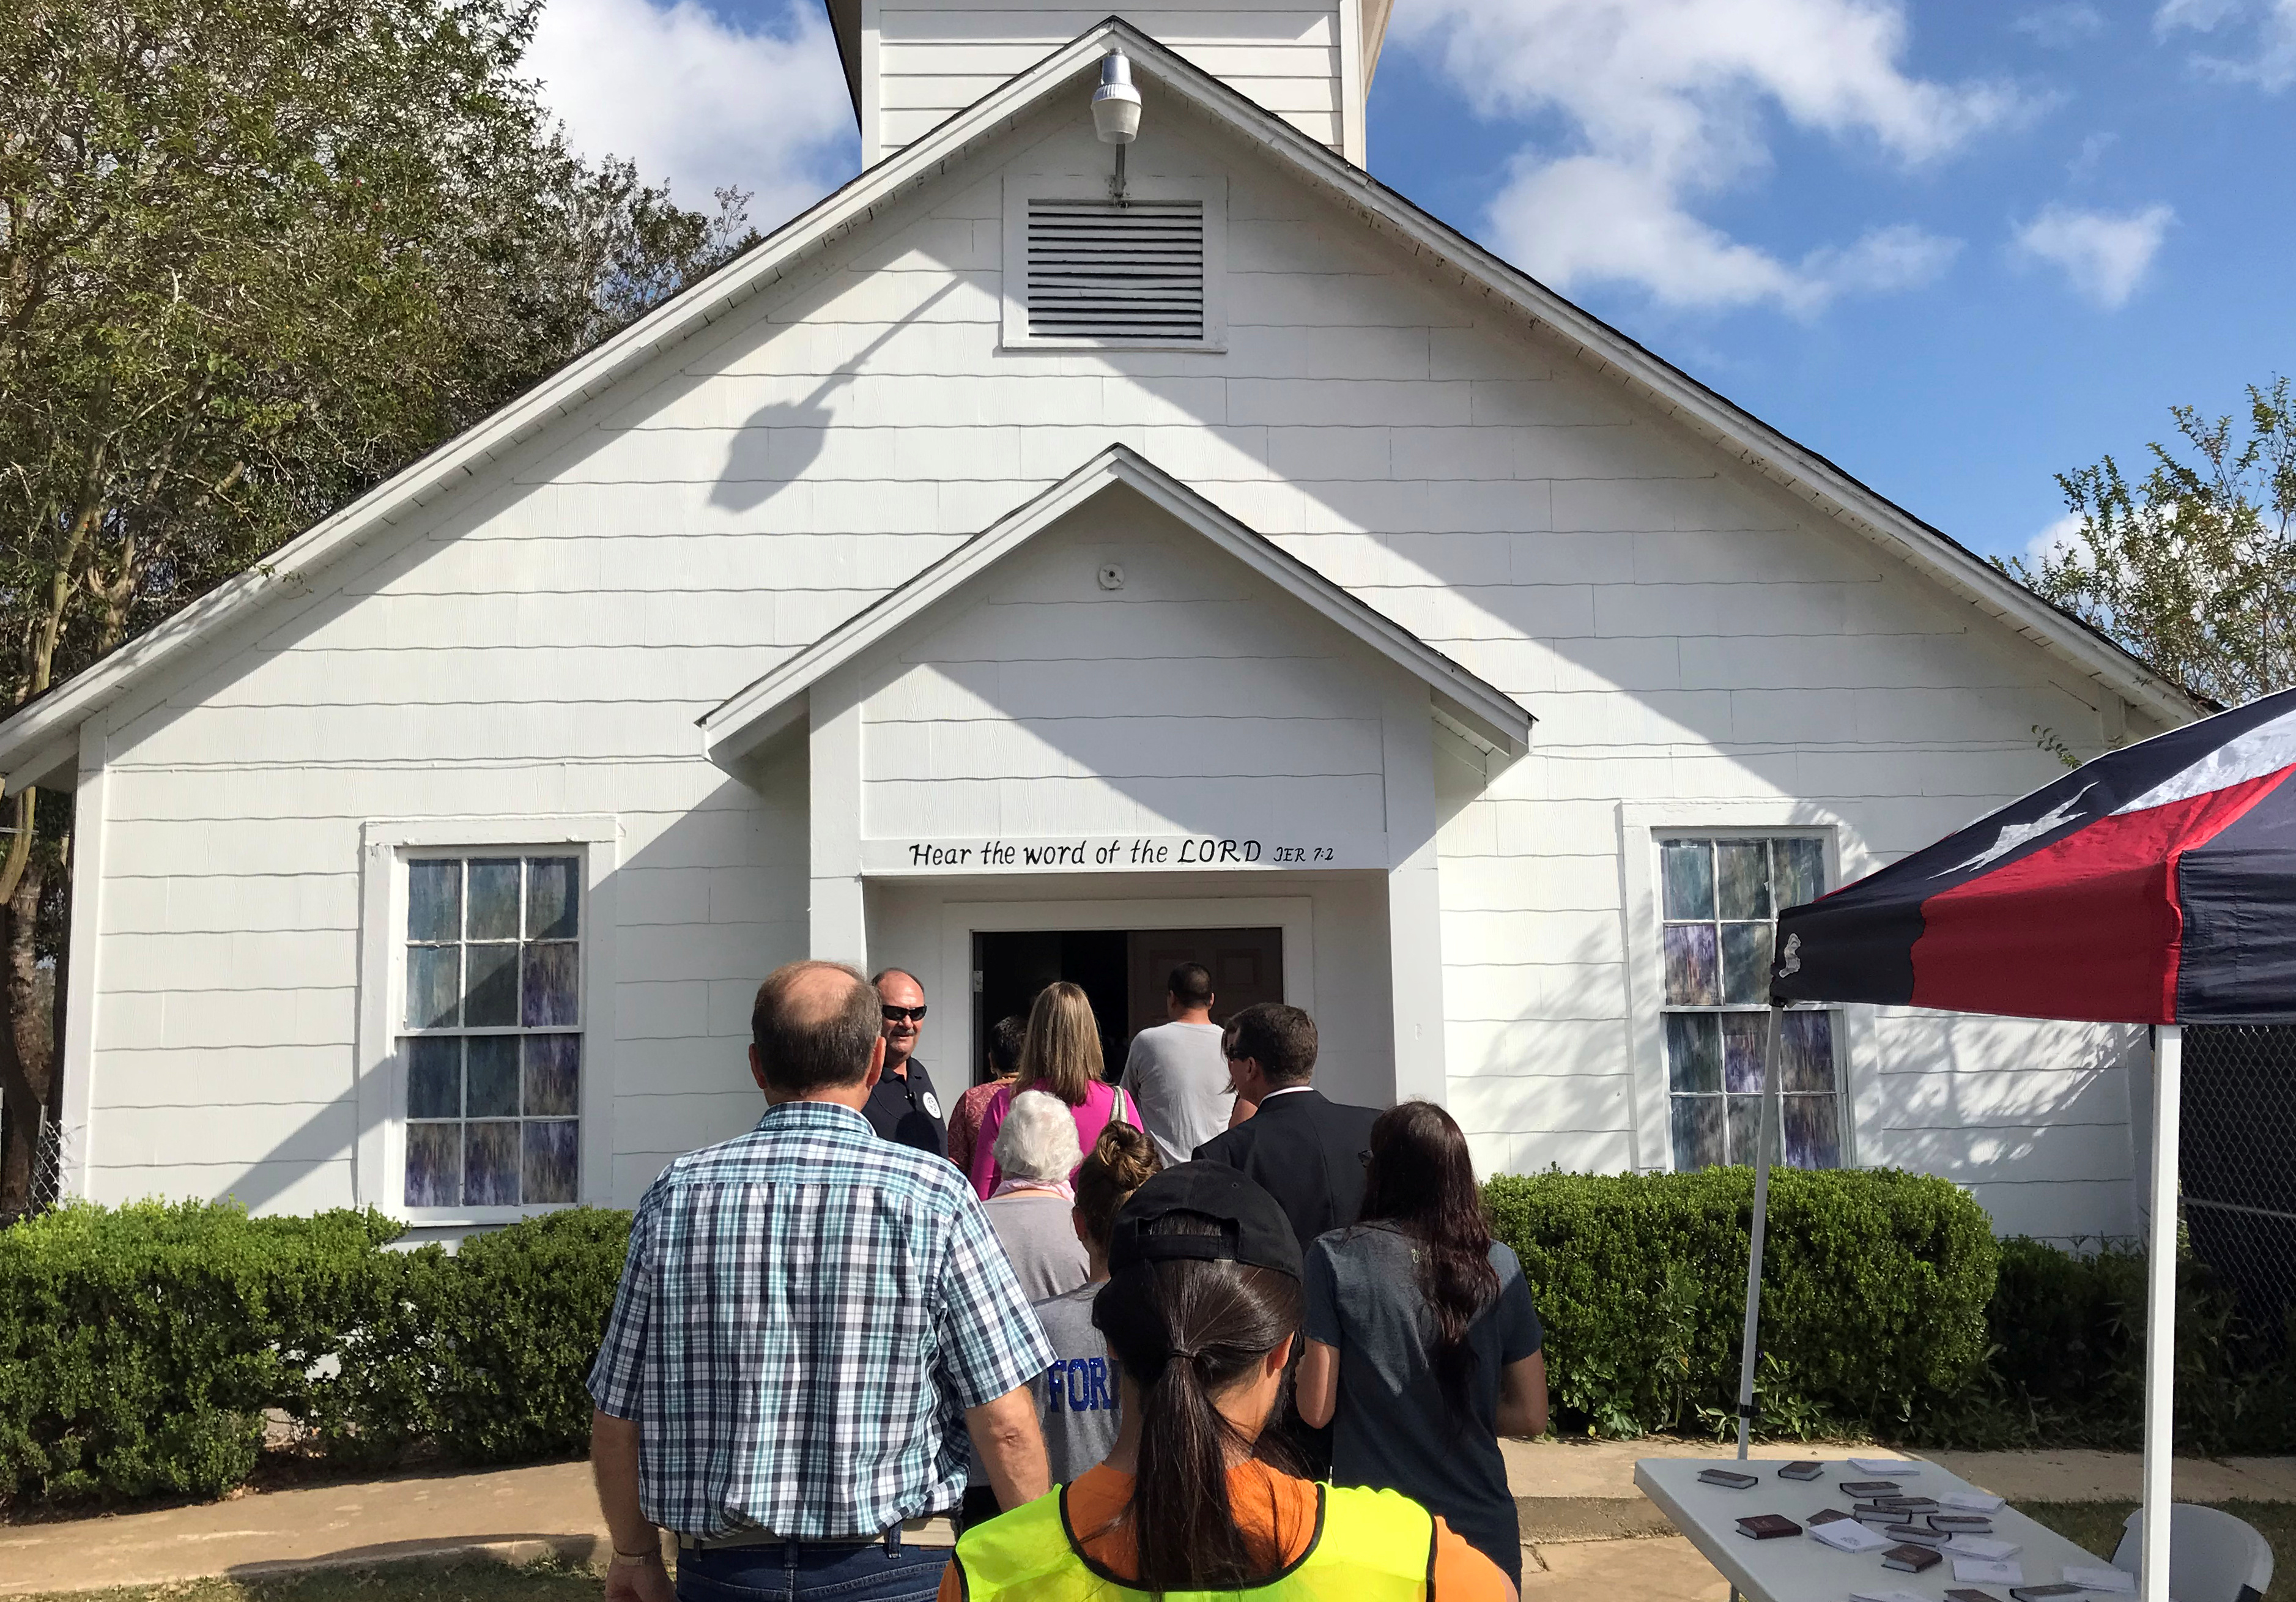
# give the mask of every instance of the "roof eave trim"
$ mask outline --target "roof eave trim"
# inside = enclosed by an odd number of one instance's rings
[[[1126,485],[1428,686],[1431,699],[1469,727],[1494,752],[1512,758],[1528,752],[1532,718],[1512,699],[1123,445],[1109,447],[940,560],[733,696],[699,719],[709,760],[730,772],[791,721],[788,707],[811,687],[983,572],[1049,525],[1114,484]]]

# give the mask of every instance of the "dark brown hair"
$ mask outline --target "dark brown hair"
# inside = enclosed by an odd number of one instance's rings
[[[1161,1158],[1152,1138],[1136,1127],[1111,1120],[1073,1178],[1074,1210],[1094,1244],[1103,1254],[1107,1251],[1116,1214],[1131,1194],[1162,1169]]]
[[[777,1091],[795,1095],[852,1086],[865,1078],[881,1027],[880,1004],[875,990],[857,970],[847,965],[820,961],[800,961],[777,968],[761,983],[754,1000],[751,1020],[752,1036],[767,1081]],[[797,1004],[791,994],[802,980],[821,971],[843,975],[851,982],[841,1000],[825,1008],[816,998]]]
[[[1223,1049],[1231,1060],[1255,1059],[1269,1083],[1279,1086],[1303,1083],[1310,1080],[1319,1048],[1316,1028],[1311,1016],[1301,1009],[1279,1003],[1259,1003],[1239,1011],[1227,1023]]]
[[[1456,1427],[1469,1417],[1469,1387],[1474,1376],[1477,1357],[1468,1338],[1474,1321],[1497,1297],[1500,1283],[1488,1258],[1491,1237],[1464,1137],[1448,1113],[1429,1102],[1412,1099],[1382,1113],[1372,1128],[1361,1222],[1390,1222],[1411,1239],[1419,1289],[1434,1319],[1436,1335],[1432,1354],[1438,1384]]]
[[[1304,1300],[1300,1281],[1276,1270],[1225,1261],[1177,1260],[1133,1264],[1111,1278],[1094,1301],[1093,1322],[1107,1339],[1118,1366],[1138,1387],[1141,1429],[1134,1495],[1119,1522],[1129,1522],[1136,1541],[1139,1588],[1159,1598],[1173,1590],[1233,1590],[1265,1582],[1283,1568],[1291,1533],[1278,1525],[1268,1540],[1253,1540],[1240,1528],[1229,1499],[1227,1469],[1231,1450],[1243,1448],[1240,1432],[1215,1406],[1215,1396],[1248,1378],[1300,1326]],[[1220,1234],[1214,1220],[1172,1212],[1149,1227],[1152,1234]],[[1291,1472],[1277,1431],[1262,1430],[1256,1454]]]
[[[1210,972],[1202,965],[1191,962],[1177,965],[1168,975],[1168,991],[1188,1008],[1208,1007],[1215,998]]]
[[[1093,1082],[1102,1078],[1103,1067],[1098,1028],[1087,995],[1078,985],[1062,980],[1046,986],[1031,1005],[1015,1090],[1041,1089],[1074,1107],[1084,1104]]]
[[[1026,1034],[1026,1021],[1016,1015],[1009,1015],[992,1025],[988,1037],[988,1055],[993,1078],[1004,1078],[1017,1073]]]

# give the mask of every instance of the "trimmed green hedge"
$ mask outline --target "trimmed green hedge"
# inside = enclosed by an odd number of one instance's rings
[[[112,1210],[78,1204],[0,1231],[0,1501],[216,1496],[245,1481],[258,1458],[267,1410],[299,1424],[306,1445],[346,1466],[392,1464],[415,1453],[474,1465],[570,1455],[586,1445],[591,1409],[584,1388],[627,1247],[627,1214],[576,1208],[468,1240],[459,1252],[395,1249],[400,1227],[373,1213],[253,1220],[229,1205],[149,1204]],[[1995,1242],[1981,1208],[1948,1181],[1883,1171],[1774,1174],[1758,1394],[1764,1433],[1780,1436],[1856,1434],[1933,1446],[2134,1445],[2140,1434],[2144,1260],[2122,1252],[2079,1258],[2031,1241]],[[1733,1426],[1751,1187],[1747,1170],[1691,1175],[1502,1177],[1484,1191],[1495,1230],[1521,1257],[1545,1324],[1556,1428],[1571,1433],[1722,1432]],[[2296,1432],[2296,1344],[2236,1327],[2226,1300],[2188,1262],[2179,1312],[2179,1442],[2211,1450],[2284,1450]]]
[[[1752,1191],[1751,1170],[1721,1169],[1687,1174],[1604,1176],[1557,1173],[1493,1179],[1484,1191],[1495,1233],[1520,1256],[1547,1331],[1549,1388],[1558,1428],[1629,1436],[1656,1430],[1712,1430],[1734,1425]],[[1776,1171],[1772,1176],[1757,1397],[1765,1430],[1789,1434],[1889,1432],[1928,1397],[1959,1392],[1981,1372],[1988,1344],[1985,1310],[1994,1290],[1997,1249],[1984,1212],[1945,1179],[1878,1171]]]
[[[472,1464],[573,1453],[586,1443],[591,1408],[583,1385],[609,1313],[627,1245],[628,1214],[583,1208],[551,1214],[468,1242],[453,1256],[436,1246],[390,1251],[402,1228],[377,1214],[338,1212],[310,1218],[250,1218],[231,1205],[144,1204],[115,1210],[77,1204],[0,1231],[0,1500],[218,1495],[244,1482],[257,1462],[269,1409],[305,1426],[314,1444],[345,1463],[392,1462],[416,1447]]]

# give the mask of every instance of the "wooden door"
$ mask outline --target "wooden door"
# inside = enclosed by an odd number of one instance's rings
[[[1282,931],[1279,927],[1260,928],[1130,931],[1127,936],[1129,1002],[1128,1035],[1168,1021],[1164,1003],[1170,970],[1185,962],[1199,962],[1211,973],[1215,994],[1212,1020],[1221,1023],[1241,1008],[1261,1002],[1283,1000]]]

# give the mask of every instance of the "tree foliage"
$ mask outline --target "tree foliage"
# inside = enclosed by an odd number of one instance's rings
[[[2070,512],[2080,520],[2076,538],[2032,563],[2012,557],[1997,564],[2046,598],[2105,632],[2167,678],[2225,705],[2237,704],[2296,683],[2296,411],[2287,378],[2264,388],[2251,386],[2244,430],[2229,415],[2210,421],[2191,406],[2170,408],[2179,442],[2150,445],[2151,470],[2132,484],[2112,457],[2057,478]]]
[[[721,190],[714,214],[684,210],[626,162],[587,163],[571,153],[520,68],[541,0],[20,0],[0,8],[0,714],[25,702],[268,552],[742,248],[745,195]],[[65,846],[29,790],[14,798],[0,908],[25,873],[55,872]],[[29,1087],[8,1072],[12,1111]]]

